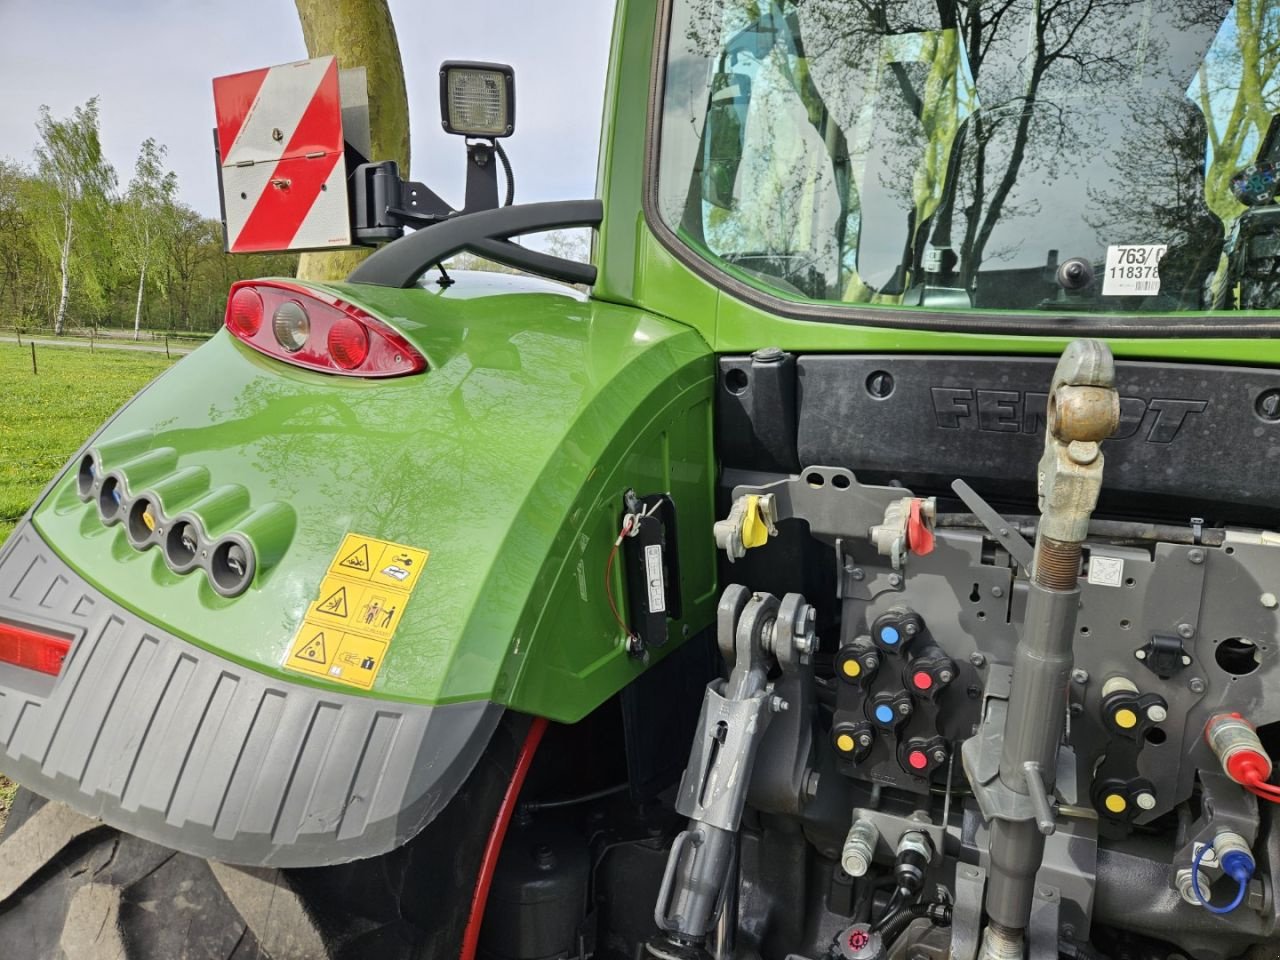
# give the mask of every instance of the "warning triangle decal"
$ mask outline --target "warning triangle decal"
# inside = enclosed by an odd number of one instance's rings
[[[346,588],[341,586],[317,606],[318,612],[341,618],[346,618],[348,614]]]
[[[368,551],[368,545],[362,543],[358,548],[340,562],[339,566],[363,572],[370,570],[370,563]]]
[[[327,661],[323,632],[319,632],[312,640],[294,654],[296,658],[307,661],[323,663]]]

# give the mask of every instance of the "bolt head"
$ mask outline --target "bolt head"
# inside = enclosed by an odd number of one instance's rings
[[[856,581],[860,581],[864,579],[865,575],[864,571],[860,568],[854,568],[851,572],[852,578]]]
[[[1164,722],[1167,718],[1167,711],[1165,707],[1156,704],[1149,707],[1147,711],[1148,719],[1155,723],[1159,723]]]
[[[1141,660],[1145,660],[1147,655],[1145,650],[1140,649],[1134,652],[1135,658]]]
[[[1188,685],[1192,693],[1200,694],[1204,692],[1206,688],[1205,681],[1201,678],[1192,678]]]
[[[933,760],[937,763],[944,763],[947,757],[946,752],[940,749],[933,752]]]
[[[872,656],[868,656],[865,663],[867,671],[872,671],[878,668],[878,657]]]
[[[969,661],[974,667],[980,668],[984,666],[986,662],[986,656],[980,652],[974,651],[976,652],[970,654]]]
[[[869,747],[873,742],[870,734],[866,733],[862,733],[858,738],[858,744],[862,747]]]
[[[774,695],[770,700],[770,709],[776,713],[789,711],[789,702],[780,696]]]
[[[1100,453],[1098,444],[1093,441],[1087,441],[1073,440],[1067,446],[1067,456],[1073,462],[1079,465],[1088,465],[1096,461]]]
[[[904,716],[910,714],[912,709],[909,703],[902,702],[898,706],[898,713]]]
[[[1073,681],[1078,684],[1086,684],[1089,679],[1089,675],[1088,671],[1082,668],[1075,668],[1072,672],[1071,676]]]
[[[999,585],[991,587],[991,595],[996,598],[1000,598],[1003,596],[1004,592],[1003,588]]]
[[[1188,552],[1188,560],[1193,564],[1199,565],[1203,563],[1205,559],[1205,554],[1203,550],[1196,548],[1198,549],[1193,549]]]
[[[952,672],[948,670],[943,670],[938,673],[938,678],[941,683],[949,683],[953,678]]]
[[[888,579],[891,586],[898,587],[902,584],[902,579],[900,575],[895,573],[890,575]]]
[[[904,626],[904,631],[907,636],[914,636],[919,632],[919,628],[917,624],[913,622],[907,622]]]
[[[1275,609],[1280,603],[1275,594],[1267,591],[1260,596],[1260,601],[1263,606],[1268,609]]]
[[[1176,632],[1183,639],[1191,639],[1195,634],[1195,629],[1190,623],[1181,623],[1177,625]]]

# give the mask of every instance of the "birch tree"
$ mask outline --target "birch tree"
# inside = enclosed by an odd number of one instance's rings
[[[177,183],[176,174],[164,169],[163,162],[168,148],[149,137],[143,142],[135,166],[135,174],[129,185],[122,207],[123,221],[128,238],[127,254],[137,270],[138,278],[134,318],[134,340],[139,339],[144,297],[149,269],[163,246],[166,229],[173,219]]]
[[[106,209],[108,200],[116,185],[116,175],[103,153],[100,141],[98,101],[96,97],[75,108],[70,118],[54,119],[48,106],[41,106],[37,125],[40,141],[35,150],[38,172],[52,189],[54,214],[44,226],[56,241],[59,263],[60,287],[54,332],[60,336],[64,330],[71,282],[73,251],[77,228],[100,218]]]

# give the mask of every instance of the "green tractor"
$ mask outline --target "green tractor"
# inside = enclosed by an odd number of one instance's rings
[[[467,200],[458,209],[361,148],[359,99],[330,58],[222,79],[218,137],[229,250],[379,246],[343,283],[264,278],[230,290],[224,330],[121,408],[60,472],[0,551],[0,771],[23,785],[0,843],[0,953],[8,958],[443,958],[465,960],[1263,959],[1279,949],[1280,821],[1270,753],[1280,751],[1280,179],[1280,4],[1212,0],[621,0],[613,34],[596,200],[513,205],[503,138],[514,129],[515,77],[501,64],[449,63],[440,70],[444,126],[467,138]],[[512,238],[571,225],[596,229],[590,265],[552,257]],[[467,250],[536,276],[449,271],[440,264]]]

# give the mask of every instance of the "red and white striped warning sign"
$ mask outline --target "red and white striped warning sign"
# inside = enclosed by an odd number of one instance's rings
[[[351,245],[343,149],[342,108],[336,58],[329,56],[217,78],[213,81],[222,190],[229,252],[237,253],[330,248]]]

